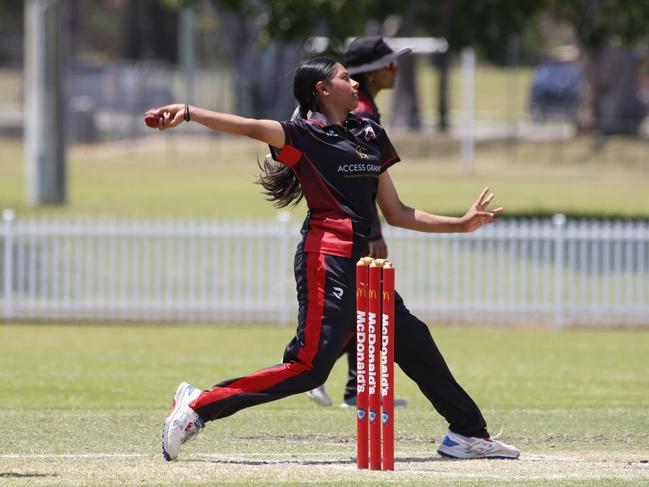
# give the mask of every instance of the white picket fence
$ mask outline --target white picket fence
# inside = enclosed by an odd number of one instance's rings
[[[292,261],[299,234],[299,223],[284,221],[183,221],[19,219],[5,210],[0,235],[0,311],[5,321],[25,320],[130,321],[293,323],[297,313]],[[429,322],[449,322],[503,324],[552,324],[558,328],[568,325],[649,325],[649,222],[566,220],[559,215],[552,219],[506,220],[471,234],[432,235],[385,227],[384,233],[397,273],[397,287],[410,310]]]

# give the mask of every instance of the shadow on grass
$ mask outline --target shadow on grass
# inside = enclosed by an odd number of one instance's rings
[[[39,478],[54,477],[58,477],[58,474],[29,473],[7,472],[0,472],[0,478]]]
[[[240,465],[253,466],[282,465],[320,466],[333,465],[356,465],[356,458],[331,460],[312,460],[308,459],[304,460],[256,460],[217,458],[199,458],[190,460],[203,463]],[[424,458],[420,457],[396,457],[394,463],[419,463],[456,461],[456,459],[437,457]]]

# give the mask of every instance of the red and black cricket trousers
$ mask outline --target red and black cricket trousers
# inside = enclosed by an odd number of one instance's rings
[[[299,307],[297,333],[286,347],[282,363],[245,376],[220,382],[210,390],[204,392],[190,405],[206,422],[226,417],[242,409],[311,390],[325,382],[336,360],[345,349],[355,332],[355,276],[357,259],[329,255],[303,252],[300,245],[295,257],[295,272]],[[410,313],[397,293],[395,303],[395,361],[409,378],[413,379],[435,408],[448,422],[451,430],[462,435],[487,437],[486,423],[477,405],[455,380],[437,347],[427,326]]]

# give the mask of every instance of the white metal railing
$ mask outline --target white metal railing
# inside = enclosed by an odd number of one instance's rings
[[[292,323],[297,313],[291,257],[299,238],[299,224],[288,221],[179,221],[15,219],[12,211],[5,210],[0,232],[0,304],[3,320],[69,320]],[[397,287],[410,310],[425,320],[439,322],[536,324],[573,325],[649,325],[649,221],[567,221],[559,214],[553,219],[506,220],[471,234],[432,235],[406,231],[385,226],[384,235],[397,270]]]

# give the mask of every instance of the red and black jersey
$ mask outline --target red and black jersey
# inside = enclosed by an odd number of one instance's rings
[[[361,89],[359,89],[358,94],[359,98],[359,102],[353,113],[358,117],[367,118],[375,122],[380,125],[381,123],[381,118],[379,110],[371,96]],[[368,238],[369,241],[377,240],[382,238],[381,224],[375,207],[375,215],[373,218]]]
[[[291,167],[299,180],[309,209],[302,231],[304,238],[304,251],[347,257],[351,257],[354,248],[358,249],[365,245],[369,234],[372,220],[376,218],[375,203],[379,175],[393,164],[399,161],[399,157],[382,127],[371,120],[350,114],[342,126],[331,123],[324,115],[316,112],[310,120],[299,119],[281,122],[285,132],[285,146],[280,150],[270,147],[274,159]]]

